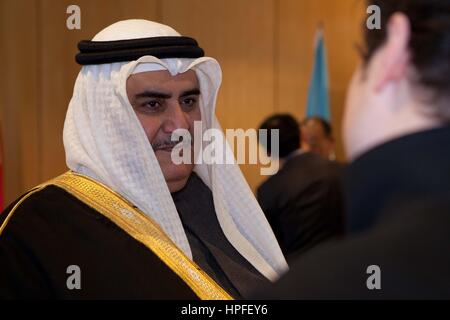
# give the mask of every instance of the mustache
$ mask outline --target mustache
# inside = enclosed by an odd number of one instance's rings
[[[178,141],[172,141],[170,135],[169,137],[165,137],[163,138],[157,139],[151,143],[153,150],[155,151],[160,149],[173,148],[179,144],[188,144],[192,146],[193,146],[193,139],[187,139],[190,141],[184,141],[181,136]]]

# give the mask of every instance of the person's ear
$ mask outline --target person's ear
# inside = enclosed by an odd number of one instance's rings
[[[383,47],[381,54],[380,68],[382,69],[378,74],[378,78],[376,82],[376,91],[378,92],[382,90],[386,85],[392,81],[397,81],[405,76],[410,60],[409,44],[410,40],[411,28],[408,17],[402,13],[394,13],[389,20],[386,35],[386,41]]]

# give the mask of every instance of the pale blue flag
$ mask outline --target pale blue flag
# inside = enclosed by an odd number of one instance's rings
[[[318,116],[331,122],[330,113],[330,109],[328,87],[328,73],[326,57],[326,51],[322,27],[317,31],[316,38],[315,49],[314,66],[309,89],[306,113],[307,117]]]

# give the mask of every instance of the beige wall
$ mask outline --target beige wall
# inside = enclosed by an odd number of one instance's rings
[[[221,64],[225,75],[218,103],[218,116],[224,128],[256,128],[264,118],[274,112],[290,112],[300,118],[304,117],[306,99],[312,65],[314,34],[319,21],[324,23],[327,44],[333,124],[339,135],[346,86],[358,59],[353,45],[358,42],[360,23],[364,13],[362,0],[131,0],[0,0],[0,30],[2,73],[0,80],[0,118],[3,130],[6,201],[11,201],[29,188],[66,170],[62,142],[62,131],[65,114],[79,67],[74,61],[77,42],[82,39],[89,39],[102,28],[118,20],[129,18],[145,18],[171,25],[181,33],[196,38],[209,56],[215,57]],[[67,30],[65,24],[67,16],[66,9],[72,3],[81,7],[81,30]],[[262,179],[257,166],[242,166],[244,173],[253,189]],[[337,154],[343,159],[341,144]]]

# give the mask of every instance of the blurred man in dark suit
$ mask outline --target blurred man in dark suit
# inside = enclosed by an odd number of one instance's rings
[[[257,191],[257,198],[271,225],[283,251],[289,260],[298,255],[308,250],[317,244],[341,234],[343,222],[343,210],[340,177],[339,171],[332,163],[316,153],[307,152],[300,149],[301,131],[298,123],[292,116],[285,114],[276,114],[265,120],[259,129],[274,130],[279,130],[279,156],[281,168],[279,172],[271,177],[260,186]],[[273,150],[269,142],[264,146],[272,157],[278,158],[278,155],[271,154]]]

